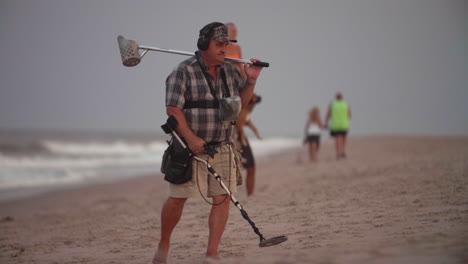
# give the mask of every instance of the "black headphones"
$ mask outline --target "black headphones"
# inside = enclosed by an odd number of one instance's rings
[[[209,35],[212,30],[220,26],[222,26],[225,24],[218,22],[213,22],[205,26],[200,30],[198,39],[197,46],[199,50],[207,50],[209,46],[210,42],[210,37]]]

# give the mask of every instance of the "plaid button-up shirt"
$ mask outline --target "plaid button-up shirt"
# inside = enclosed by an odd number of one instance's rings
[[[196,108],[184,109],[185,101],[216,100],[211,93],[207,80],[203,72],[203,69],[208,73],[209,69],[204,62],[201,56],[196,51],[196,55],[184,61],[177,66],[168,77],[166,81],[166,106],[174,106],[183,110],[187,122],[193,133],[204,140],[208,143],[225,141],[230,139],[233,127],[231,122],[220,121],[218,108]],[[219,70],[223,67],[226,74],[226,80],[231,96],[239,95],[245,83],[238,69],[232,64],[227,62],[219,66],[217,79],[215,81],[209,73],[208,77],[212,85],[218,98],[224,98],[223,91],[224,84]]]

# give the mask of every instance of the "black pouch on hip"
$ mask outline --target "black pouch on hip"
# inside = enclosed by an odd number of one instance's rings
[[[188,150],[184,149],[177,140],[171,139],[168,147],[165,151],[163,157],[161,167],[161,173],[165,174],[164,179],[169,182],[175,184],[182,184],[187,182],[192,179],[192,157]]]

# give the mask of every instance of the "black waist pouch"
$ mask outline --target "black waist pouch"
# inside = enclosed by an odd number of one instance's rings
[[[181,145],[177,140],[171,139],[168,147],[165,151],[163,157],[161,167],[161,172],[165,175],[164,179],[169,182],[175,184],[182,184],[187,182],[192,179],[192,157],[188,150],[184,149]]]

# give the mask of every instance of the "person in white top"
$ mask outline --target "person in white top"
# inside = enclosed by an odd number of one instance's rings
[[[304,143],[308,144],[309,159],[313,162],[317,161],[319,148],[320,148],[320,137],[321,131],[323,127],[322,122],[320,116],[320,110],[316,107],[314,107],[310,110],[308,119],[305,126],[305,138]]]

